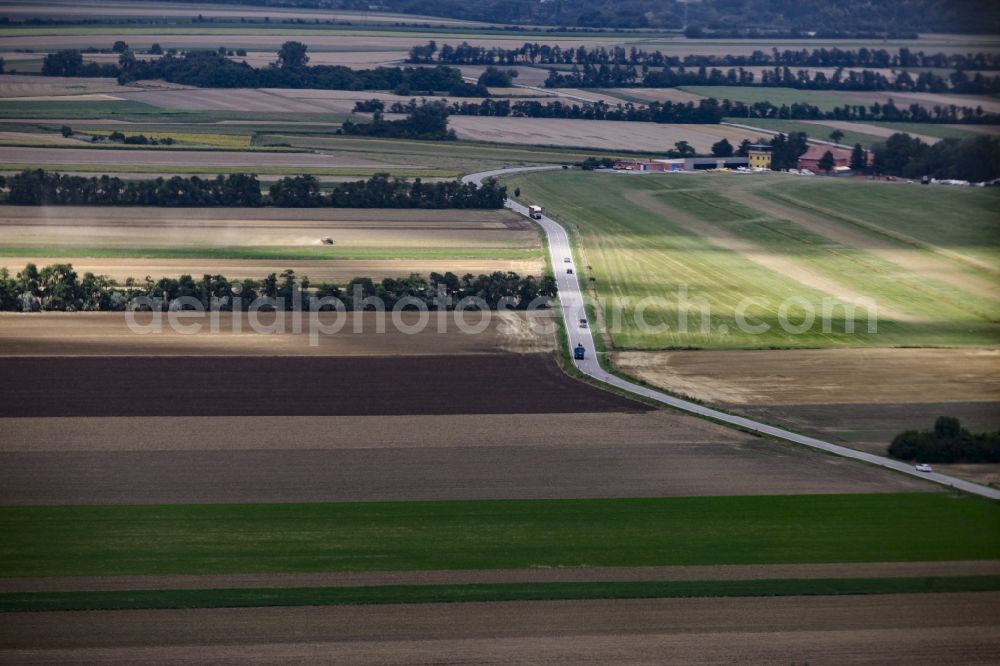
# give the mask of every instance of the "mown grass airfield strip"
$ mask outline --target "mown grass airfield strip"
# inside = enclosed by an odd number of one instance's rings
[[[644,176],[606,173],[548,172],[507,178],[510,188],[520,187],[526,202],[540,202],[572,231],[586,267],[584,274],[606,314],[618,312],[621,324],[609,333],[617,350],[864,346],[994,345],[999,331],[996,322],[1000,284],[995,274],[957,259],[964,254],[979,262],[995,258],[1000,245],[990,211],[996,206],[997,193],[991,189],[950,190],[892,183],[798,180],[788,175],[681,174]],[[807,331],[791,333],[777,321],[780,302],[803,297],[812,304],[818,317]],[[834,310],[827,330],[818,318],[824,298],[849,302],[857,296],[874,298],[878,314],[876,330],[869,330],[868,311],[860,307],[851,318],[841,307]],[[733,318],[738,304],[756,298],[748,321],[768,325],[764,332],[749,333]],[[634,303],[646,297],[656,299],[644,310],[644,327],[634,315]],[[710,325],[704,329],[694,299],[707,300]],[[875,238],[880,244],[846,240],[851,239],[873,233],[873,225],[889,230]],[[964,220],[961,231],[948,222],[957,214]],[[808,200],[812,218],[796,210]],[[679,321],[686,310],[690,325],[683,331]],[[917,212],[900,215],[904,201]],[[802,311],[794,306],[791,321],[799,322]],[[760,197],[767,201],[768,211],[757,206]],[[776,211],[773,202],[792,202]],[[902,234],[924,245],[903,242]]]
[[[999,591],[1000,576],[933,576],[913,578],[796,579],[717,581],[669,581],[439,585],[392,585],[365,587],[294,588],[242,588],[195,590],[161,590],[0,593],[0,613],[10,612],[218,608],[395,604],[464,603],[606,599],[700,598],[725,597],[830,596],[884,594],[913,594]]]
[[[0,548],[0,569],[6,577],[44,576],[468,569],[579,566],[649,566],[675,564],[725,564],[1000,559],[1000,505],[983,499],[936,493],[571,500],[533,500],[287,504],[0,507],[0,527],[6,538]]]

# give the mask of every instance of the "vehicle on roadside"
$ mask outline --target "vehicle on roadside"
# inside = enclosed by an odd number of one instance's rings
[[[916,465],[915,469],[919,472],[926,472],[928,473],[933,471],[931,466],[925,463],[921,463]]]
[[[322,244],[327,245],[334,245],[334,241],[331,237],[327,236],[326,236],[321,239]]]
[[[528,208],[529,216],[534,219],[540,219],[542,216],[542,207],[537,205],[529,205]]]

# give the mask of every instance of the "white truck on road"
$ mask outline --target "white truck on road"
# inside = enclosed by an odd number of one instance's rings
[[[535,205],[529,205],[528,208],[529,216],[534,219],[541,219],[542,215],[542,207]]]

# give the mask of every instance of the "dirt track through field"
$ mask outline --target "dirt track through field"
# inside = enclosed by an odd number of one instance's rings
[[[967,593],[864,596],[692,599],[608,600],[271,608],[33,613],[6,613],[0,629],[0,660],[22,663],[175,663],[192,660],[226,664],[265,663],[328,663],[332,654],[342,664],[482,663],[505,664],[569,663],[576,664],[640,663],[649,664],[734,663],[887,664],[993,664],[1000,649],[1000,593]]]
[[[334,587],[390,585],[430,585],[561,582],[757,580],[894,577],[1000,575],[1000,560],[979,561],[895,562],[752,565],[714,565],[623,567],[568,567],[521,569],[503,569],[262,574],[125,576],[82,576],[35,578],[0,578],[0,593],[40,591],[98,591],[115,590]]]
[[[0,357],[0,417],[109,416],[319,416],[410,414],[506,414],[597,411],[645,411],[647,406],[568,378],[549,354],[492,354],[459,356],[335,357],[73,357]]]
[[[666,218],[723,249],[733,252],[746,259],[808,287],[827,294],[843,302],[856,304],[862,308],[872,299],[868,295],[855,291],[831,278],[823,276],[794,260],[790,255],[775,253],[739,237],[719,226],[704,222],[689,213],[665,203],[648,192],[637,191],[625,194],[627,199]],[[907,312],[889,307],[882,303],[878,306],[879,314],[903,321],[918,321],[917,317]]]

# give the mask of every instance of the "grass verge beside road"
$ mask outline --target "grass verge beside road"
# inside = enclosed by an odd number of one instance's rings
[[[894,561],[931,561],[1000,558],[1000,506],[989,501],[937,493],[573,500],[532,500],[289,504],[0,507],[0,572],[5,576],[129,575],[511,568],[546,566],[617,566]]]
[[[125,591],[14,593],[0,594],[0,612],[22,612],[296,606],[524,601],[603,599],[625,599],[891,594],[1000,591],[1000,576],[956,576],[952,577],[754,580],[720,581],[683,581],[434,585],[400,585],[356,587],[147,590]]]

